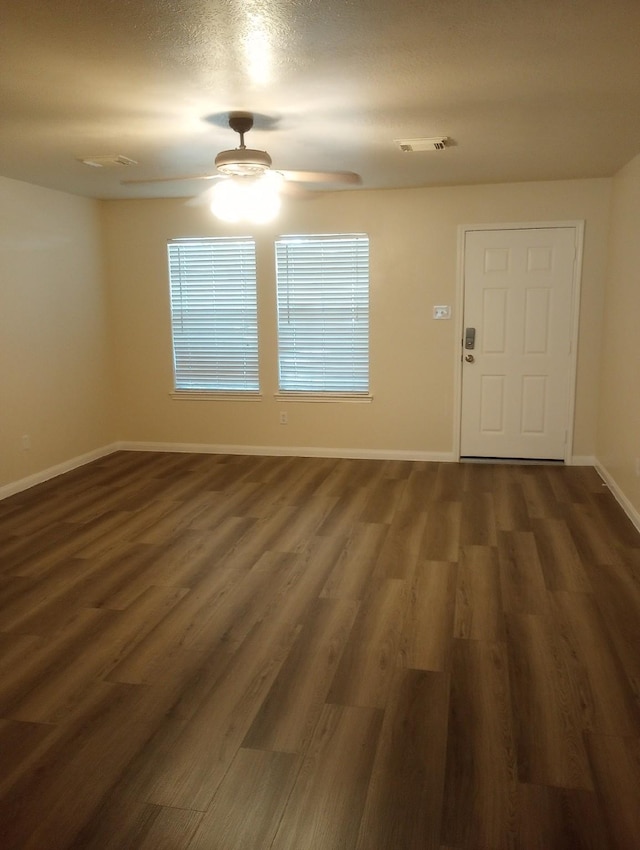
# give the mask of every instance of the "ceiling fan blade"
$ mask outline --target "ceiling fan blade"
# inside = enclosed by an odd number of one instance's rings
[[[279,191],[281,195],[296,199],[310,199],[319,197],[319,193],[305,187],[300,183],[284,180],[280,186]]]
[[[165,182],[174,182],[196,180],[216,180],[223,176],[219,174],[211,174],[207,175],[187,175],[166,177],[148,178],[140,178],[128,179],[120,181],[122,185],[132,185],[147,184]]]
[[[319,183],[357,185],[361,184],[362,180],[359,174],[349,171],[295,171],[276,169],[283,175],[285,180],[304,183]]]

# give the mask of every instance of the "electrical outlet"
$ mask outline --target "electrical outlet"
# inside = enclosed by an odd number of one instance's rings
[[[21,439],[22,449],[26,451],[26,450],[30,450],[31,446],[31,439],[29,435],[23,435]]]
[[[280,412],[279,417],[279,423],[282,425],[287,425],[288,423],[288,416],[287,412],[282,411],[284,412]]]

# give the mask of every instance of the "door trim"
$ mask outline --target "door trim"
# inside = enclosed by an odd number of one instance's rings
[[[573,442],[575,419],[575,405],[581,283],[584,236],[584,220],[572,220],[570,221],[527,222],[462,225],[458,226],[456,288],[454,342],[454,407],[453,438],[454,454],[458,462],[461,457],[462,363],[463,311],[464,307],[465,243],[467,233],[475,231],[549,229],[554,228],[573,229],[575,234],[575,256],[573,268],[569,376],[569,392],[567,416],[567,438],[565,444],[564,463],[570,464],[573,456]]]

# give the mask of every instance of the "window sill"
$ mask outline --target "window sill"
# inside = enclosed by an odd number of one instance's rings
[[[169,394],[171,399],[182,401],[252,401],[250,402],[262,401],[262,396],[260,393],[239,391],[235,392],[231,391],[214,391],[192,390],[176,390]]]
[[[320,403],[324,402],[371,403],[373,400],[373,396],[369,394],[350,393],[312,392],[298,391],[300,392],[285,392],[274,393],[274,399],[280,402],[305,402]]]

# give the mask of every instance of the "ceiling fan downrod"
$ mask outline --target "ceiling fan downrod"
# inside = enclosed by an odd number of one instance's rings
[[[246,149],[244,138],[245,134],[253,127],[254,120],[252,115],[248,113],[230,113],[229,118],[229,127],[240,136],[240,142],[239,149]]]

